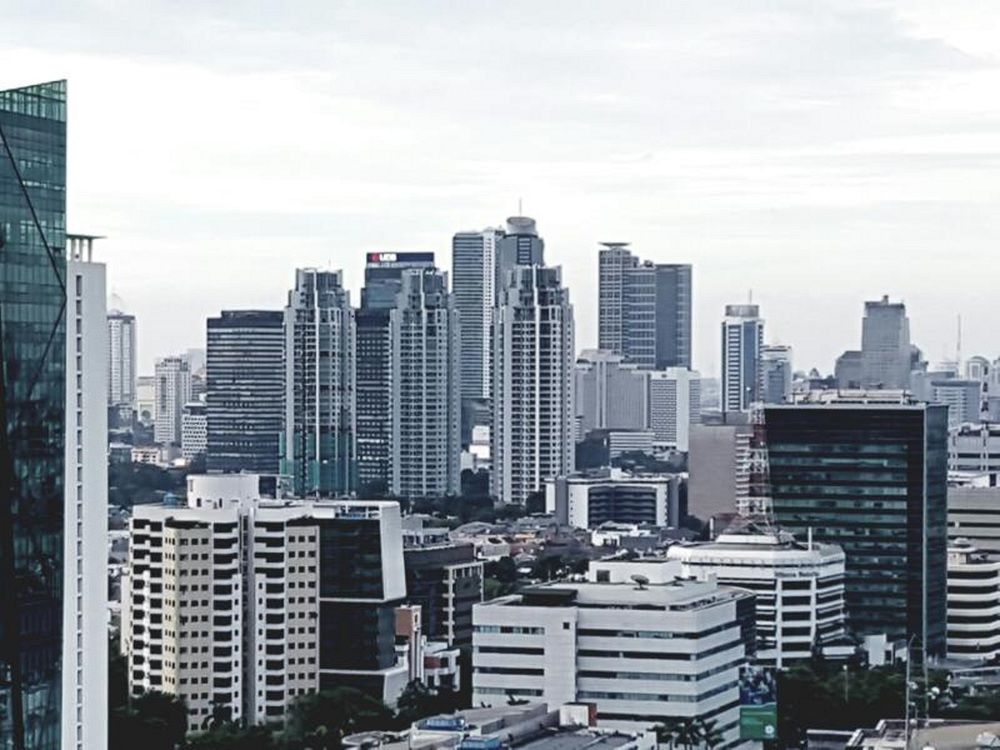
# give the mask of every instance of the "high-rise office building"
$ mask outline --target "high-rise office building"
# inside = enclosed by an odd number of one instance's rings
[[[181,440],[180,446],[182,458],[189,463],[205,459],[207,447],[207,413],[206,404],[202,401],[195,400],[185,404],[182,411]]]
[[[903,390],[909,388],[911,367],[911,352],[909,322],[904,303],[890,303],[888,296],[883,296],[881,300],[865,302],[865,313],[862,330],[861,369],[861,387],[867,389]]]
[[[759,315],[759,306],[752,304],[727,305],[721,331],[722,358],[721,391],[723,416],[748,412],[752,403],[760,401],[762,396],[761,355],[764,344],[764,322]]]
[[[4,599],[0,619],[0,746],[36,750],[56,750],[62,746],[60,655],[62,649],[65,431],[78,428],[74,421],[66,422],[66,234],[66,82],[59,81],[0,92],[0,322],[0,471],[6,479],[0,483],[0,586]]]
[[[299,496],[326,497],[348,494],[355,489],[356,469],[355,430],[355,322],[348,291],[343,287],[341,271],[297,269],[295,287],[289,294],[289,302],[284,312],[285,354],[285,389],[281,473],[291,476],[295,494]]]
[[[574,369],[574,415],[578,429],[577,440],[581,440],[589,431],[597,429],[645,429],[648,424],[648,385],[646,373],[633,364],[626,364],[622,355],[603,350],[583,350],[576,361]]]
[[[365,285],[361,292],[361,306],[355,311],[356,333],[356,439],[358,486],[363,496],[384,495],[389,491],[392,466],[392,419],[393,373],[390,311],[396,306],[403,273],[409,269],[434,269],[434,253],[368,253],[365,271]]]
[[[932,400],[936,403],[945,404],[948,408],[949,428],[957,428],[964,424],[977,424],[981,422],[982,402],[982,386],[981,381],[953,378],[942,380],[934,380],[930,383]]]
[[[394,496],[409,498],[457,495],[461,488],[460,464],[461,448],[460,440],[461,408],[459,356],[460,336],[459,316],[448,288],[447,275],[434,269],[404,271],[395,305],[390,314],[390,357],[391,375],[389,429],[390,490]]]
[[[108,360],[108,406],[130,411],[136,409],[137,347],[137,337],[136,320],[134,316],[115,309],[107,312]]]
[[[892,638],[919,637],[932,655],[945,651],[947,480],[947,414],[944,406],[912,402],[899,395],[878,397],[873,393],[851,400],[830,393],[816,394],[807,402],[766,407],[765,415],[774,515],[780,524],[804,542],[811,530],[816,541],[841,545],[846,555],[846,602],[849,626],[858,634],[887,634]]]
[[[765,345],[761,351],[762,400],[766,403],[784,403],[791,400],[793,379],[792,354],[792,348],[787,345]]]
[[[491,493],[503,503],[524,503],[530,494],[541,489],[547,477],[568,474],[574,467],[573,410],[572,383],[575,351],[573,313],[567,289],[561,285],[561,269],[538,266],[518,266],[510,276],[511,283],[504,289],[494,323],[494,351],[493,422],[491,432],[491,451],[494,469],[491,474]]]
[[[180,445],[183,409],[184,405],[191,400],[191,375],[188,361],[182,356],[173,356],[158,359],[155,364],[155,416],[154,439],[160,446]]]
[[[662,370],[651,370],[646,372],[648,387],[648,426],[654,433],[656,447],[685,452],[689,451],[691,427],[701,423],[701,381],[699,372],[684,368],[672,367]]]
[[[663,369],[673,367],[691,368],[692,284],[692,267],[688,264],[659,264],[639,260],[628,248],[628,243],[603,243],[599,255],[599,348],[623,355],[626,361],[648,369]]]
[[[281,311],[253,310],[229,310],[207,320],[206,378],[206,470],[213,473],[235,473],[243,471],[262,474],[277,474],[279,470],[279,447],[282,428],[284,397],[284,374],[283,351],[284,346],[283,315]]]
[[[108,591],[107,572],[108,465],[107,460],[108,394],[106,288],[106,266],[92,260],[93,236],[67,235],[67,322],[70,332],[66,349],[67,382],[65,407],[70,429],[66,429],[65,452],[63,649],[62,666],[62,748],[103,748],[107,746],[108,693],[107,688],[108,645],[106,623]]]
[[[423,632],[430,639],[443,641],[450,646],[472,646],[472,607],[483,600],[483,562],[477,559],[474,544],[455,544],[445,540],[423,544],[407,544],[404,548],[407,600],[410,604],[421,606],[423,615]]]
[[[456,307],[459,311],[462,325],[461,360],[462,400],[482,400],[491,398],[493,349],[492,338],[493,311],[499,302],[508,277],[516,265],[544,265],[544,241],[538,234],[536,222],[529,217],[515,216],[508,218],[505,228],[490,228],[482,231],[460,232],[454,235],[452,243],[452,281]]]

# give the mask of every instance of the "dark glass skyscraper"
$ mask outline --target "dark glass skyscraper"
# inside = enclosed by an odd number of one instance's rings
[[[623,355],[626,361],[648,369],[664,369],[670,367],[691,368],[692,282],[692,267],[688,264],[659,264],[639,260],[628,248],[628,243],[604,243],[599,255],[599,348]]]
[[[208,472],[231,473],[243,471],[264,474],[277,474],[279,469],[279,445],[282,426],[284,388],[283,355],[283,313],[279,311],[238,310],[221,312],[221,316],[207,319],[206,388],[207,441],[206,468]]]
[[[65,327],[66,85],[63,81],[0,92],[0,362],[0,584],[0,747],[56,750],[60,744],[60,670],[63,575],[63,514],[65,403]]]
[[[365,270],[365,285],[361,293],[361,306],[356,312],[356,358],[357,460],[358,482],[361,495],[385,495],[389,489],[391,466],[390,448],[392,423],[390,406],[392,400],[390,322],[391,310],[395,307],[403,273],[408,269],[433,269],[434,253],[369,253]]]
[[[816,541],[840,544],[846,554],[846,601],[849,625],[857,634],[888,634],[892,639],[918,635],[932,655],[945,653],[946,593],[947,413],[946,406],[895,402],[853,403],[835,401],[767,407],[765,416],[774,512],[779,524],[805,541],[810,528]]]

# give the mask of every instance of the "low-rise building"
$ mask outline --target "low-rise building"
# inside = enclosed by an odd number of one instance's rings
[[[681,474],[631,474],[615,469],[578,472],[568,476],[548,479],[545,484],[546,512],[554,515],[557,522],[580,528],[595,528],[607,522],[631,524],[650,524],[659,526],[678,525],[681,516],[680,501]]]
[[[783,668],[791,661],[811,658],[815,645],[832,644],[845,636],[845,613],[844,590],[845,558],[843,550],[835,545],[797,542],[791,534],[772,528],[743,523],[731,525],[713,541],[672,545],[667,552],[667,558],[681,562],[683,575],[704,578],[714,577],[719,583],[751,590],[756,598],[757,658],[759,662]]]
[[[951,483],[948,488],[948,502],[947,517],[949,542],[953,543],[959,539],[965,539],[984,552],[1000,554],[1000,487],[971,483],[964,485]]]
[[[593,702],[598,726],[638,731],[672,719],[712,719],[722,734],[726,746],[738,742],[739,704],[738,671],[754,648],[753,597],[748,591],[719,586],[713,581],[678,580],[679,563],[665,563],[664,574],[656,580],[638,575],[631,581],[620,581],[603,563],[591,563],[587,582],[559,582],[525,589],[520,593],[480,604],[474,608],[473,703],[496,707],[514,700],[542,700],[553,705],[574,702]]]
[[[947,650],[949,658],[989,661],[1000,656],[1000,558],[993,558],[979,550],[967,540],[959,539],[950,545],[948,551]]]
[[[451,646],[472,645],[472,608],[483,599],[483,561],[476,559],[475,545],[467,543],[459,544],[446,541],[417,546],[408,546],[404,551],[407,593],[407,601],[423,609],[423,632],[430,640],[440,640]]]

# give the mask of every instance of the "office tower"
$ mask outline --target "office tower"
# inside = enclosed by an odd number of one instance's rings
[[[930,654],[942,654],[945,649],[946,511],[947,491],[947,415],[945,407],[913,402],[901,397],[879,397],[874,393],[850,401],[830,393],[816,394],[809,402],[767,407],[765,414],[774,514],[779,523],[803,542],[812,528],[816,541],[841,545],[846,555],[846,600],[849,627],[857,634],[886,634],[891,638],[920,637]]]
[[[461,358],[462,399],[468,401],[491,399],[493,346],[492,341],[493,310],[498,304],[509,275],[516,265],[544,265],[544,241],[538,234],[535,221],[528,217],[508,217],[506,227],[455,233],[452,243],[452,280],[455,303],[460,315],[462,327]]]
[[[717,514],[734,513],[738,502],[747,497],[749,492],[749,468],[751,427],[747,425],[726,425],[699,424],[691,426],[688,459],[689,474],[688,495],[688,513],[706,522]]]
[[[108,360],[108,403],[110,407],[130,412],[136,408],[136,387],[137,369],[136,365],[137,347],[137,336],[136,321],[134,316],[115,309],[107,312]]]
[[[791,400],[793,379],[792,356],[792,347],[785,345],[765,345],[761,351],[762,391],[762,400],[766,403],[784,403]]]
[[[991,364],[987,358],[979,355],[971,356],[966,362],[964,373],[966,379],[972,380],[976,380],[983,384],[984,390],[987,386],[991,370]]]
[[[648,387],[648,427],[654,432],[654,442],[658,448],[689,452],[690,432],[693,425],[701,424],[701,381],[699,373],[685,368],[673,368],[646,371]]]
[[[977,380],[970,380],[951,378],[943,380],[935,380],[931,382],[932,398],[933,402],[946,405],[948,409],[948,418],[949,428],[957,428],[964,424],[978,424],[980,420],[982,407],[982,384]]]
[[[206,382],[206,471],[213,473],[234,473],[243,471],[265,474],[277,474],[279,470],[279,448],[284,405],[283,315],[281,311],[255,310],[229,310],[207,320]]]
[[[627,361],[648,369],[663,369],[671,367],[691,368],[692,270],[690,264],[659,264],[639,260],[628,248],[628,243],[603,243],[599,255],[599,347],[623,355]]]
[[[289,294],[289,303],[284,312],[285,352],[285,389],[281,473],[291,476],[295,494],[300,496],[325,497],[348,494],[355,489],[355,322],[348,291],[343,287],[341,272],[297,269],[295,288]]]
[[[226,719],[260,725],[283,721],[290,705],[298,696],[342,686],[356,688],[392,705],[407,682],[407,665],[397,661],[394,646],[394,611],[404,601],[405,587],[399,508],[396,502],[322,501],[261,501],[257,496],[258,475],[208,475],[188,477],[187,507],[137,505],[132,521],[128,574],[123,585],[123,650],[128,658],[131,692],[158,690],[186,699],[190,731],[198,731],[220,714]]]
[[[106,309],[106,266],[92,260],[93,236],[67,235],[66,281],[67,285],[67,315],[66,382],[65,411],[68,423],[65,440],[63,614],[62,686],[62,748],[107,748],[108,678],[107,602],[108,598],[107,567],[108,470],[107,457],[108,404],[108,327]]]
[[[146,375],[136,377],[136,403],[137,417],[139,421],[147,425],[155,424],[156,402],[155,394],[156,392],[156,380],[155,376]]]
[[[460,464],[461,447],[460,440],[461,412],[459,347],[460,343],[459,316],[448,288],[447,275],[434,269],[404,271],[395,305],[390,314],[391,403],[389,425],[390,490],[394,496],[410,498],[458,495],[461,489]]]
[[[858,350],[849,350],[842,353],[836,360],[834,375],[838,389],[845,390],[861,389],[862,373],[862,352]]]
[[[739,305],[727,305],[722,326],[722,410],[724,419],[734,414],[747,413],[752,403],[760,401],[762,396],[761,367],[761,353],[763,346],[764,321],[759,316],[759,306],[751,304]]]
[[[606,470],[574,473],[567,476],[549,478],[545,480],[546,512],[552,514],[559,523],[585,529],[598,527],[607,522],[619,524],[646,524],[658,526],[678,526],[681,519],[680,492],[680,476],[670,474],[653,474],[631,475],[618,468]]]
[[[402,276],[407,269],[434,269],[434,253],[368,253],[365,271],[365,285],[361,292],[361,307],[355,311],[356,333],[356,440],[358,484],[362,495],[384,495],[389,492],[392,466],[392,425],[393,369],[390,315],[397,302]]]
[[[473,705],[504,706],[512,700],[544,701],[551,706],[577,701],[593,704],[598,725],[615,729],[644,729],[675,719],[713,719],[728,745],[739,743],[739,669],[754,649],[754,599],[748,591],[718,586],[714,581],[678,580],[679,562],[634,562],[610,560],[591,563],[587,581],[544,584],[474,606]]]
[[[181,433],[183,406],[191,400],[191,375],[188,362],[182,355],[157,359],[155,366],[155,417],[154,438],[157,443],[164,446],[175,445],[179,446],[181,441]]]
[[[77,426],[65,419],[66,367],[65,209],[66,121],[66,82],[59,81],[0,92],[0,320],[0,467],[7,480],[0,482],[0,589],[5,599],[0,611],[0,670],[4,710],[0,712],[0,745],[5,747],[56,750],[61,747],[60,653],[62,648],[65,432]]]
[[[844,586],[845,558],[843,550],[834,544],[798,543],[791,534],[777,529],[745,523],[732,525],[712,541],[671,545],[667,553],[668,559],[681,562],[683,575],[704,579],[713,575],[719,584],[744,588],[754,592],[756,606],[757,662],[781,668],[788,667],[792,661],[812,659],[815,648],[838,643],[845,635]]]
[[[949,658],[972,660],[979,663],[990,662],[1000,657],[1000,559],[992,558],[965,539],[958,539],[948,546],[947,589],[947,654]]]
[[[561,269],[536,266],[518,266],[509,278],[511,282],[504,290],[494,323],[494,352],[493,423],[491,431],[491,452],[494,467],[491,476],[491,492],[500,502],[523,504],[530,494],[541,489],[545,478],[569,473],[574,468],[573,412],[572,391],[574,348],[573,312],[567,289],[561,285]]]
[[[404,545],[407,602],[422,609],[423,634],[429,639],[443,641],[449,646],[472,646],[472,610],[483,598],[483,562],[476,559],[475,545],[464,543],[452,543],[445,539],[424,544],[414,543]]]
[[[903,390],[909,387],[911,367],[911,350],[909,324],[904,303],[890,303],[887,295],[878,301],[866,301],[862,332],[861,369],[861,387],[868,389],[882,389]]]
[[[582,350],[574,366],[574,415],[578,429],[577,440],[581,439],[593,429],[645,429],[648,423],[648,390],[646,373],[633,364],[625,364],[622,355],[603,350]]]
[[[204,460],[207,448],[207,411],[206,404],[201,401],[193,401],[184,405],[182,412],[181,443],[181,456],[187,463]]]

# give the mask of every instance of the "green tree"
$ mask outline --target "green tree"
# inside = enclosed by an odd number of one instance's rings
[[[719,729],[715,720],[708,720],[699,718],[696,722],[696,728],[699,744],[707,748],[714,748],[724,742],[724,737],[722,733]]]
[[[652,728],[655,733],[659,744],[667,744],[673,750],[680,732],[680,721],[674,718],[670,718]]]
[[[187,729],[187,711],[183,700],[168,694],[157,692],[149,692],[134,698],[131,706],[121,706],[112,709],[109,722],[109,750],[132,750],[137,747],[146,750],[174,750],[183,742]]]
[[[362,692],[351,688],[337,688],[300,697],[291,706],[286,724],[285,739],[294,746],[314,750],[329,750],[340,748],[344,736],[352,733],[383,728],[392,725],[394,717],[390,709],[381,702]]]
[[[257,726],[243,728],[230,722],[226,722],[192,738],[185,744],[185,750],[273,750],[278,747],[271,729],[267,727]]]

